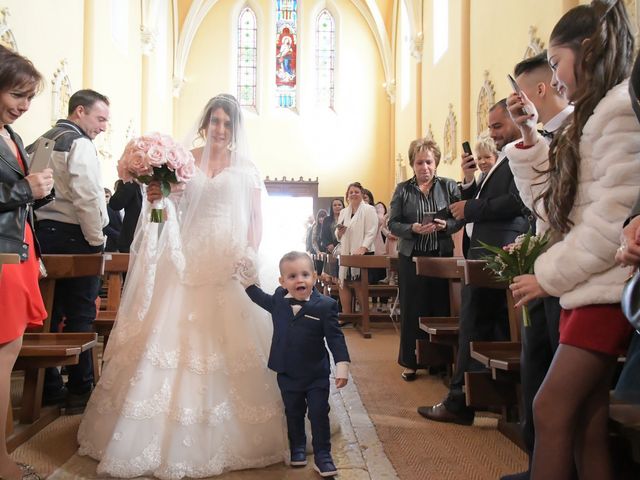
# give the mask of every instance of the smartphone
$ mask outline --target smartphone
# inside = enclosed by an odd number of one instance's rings
[[[428,212],[424,214],[422,220],[422,225],[427,225],[433,222],[435,218],[436,212]]]
[[[462,143],[462,148],[465,154],[469,155],[473,155],[470,145],[468,141],[466,141]],[[467,165],[471,168],[476,168],[476,164],[475,160],[472,156],[469,160],[468,158],[466,165]]]
[[[513,77],[509,74],[508,73],[507,78],[514,92],[519,95],[521,94],[521,90],[519,86]],[[523,105],[522,111],[524,115],[530,115],[530,113],[525,105],[524,107]]]

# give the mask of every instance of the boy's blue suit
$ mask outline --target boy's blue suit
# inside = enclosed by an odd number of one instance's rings
[[[328,403],[330,366],[329,357],[325,344],[325,339],[336,363],[350,360],[343,333],[338,324],[338,307],[336,301],[319,293],[314,289],[308,302],[304,304],[298,313],[294,315],[285,289],[279,286],[273,295],[269,295],[253,284],[245,290],[254,302],[271,313],[273,321],[273,334],[268,367],[278,373],[278,382],[285,406],[291,451],[305,449],[306,441],[304,426],[304,418],[307,408],[312,430],[312,441],[315,455],[331,452]]]

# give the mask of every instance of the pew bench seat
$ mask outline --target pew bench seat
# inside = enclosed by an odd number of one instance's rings
[[[23,337],[23,344],[14,366],[14,370],[24,370],[24,384],[20,406],[16,410],[15,415],[18,419],[18,423],[14,425],[12,411],[7,433],[7,451],[12,451],[34,435],[60,415],[60,406],[42,407],[43,380],[42,368],[77,364],[81,353],[94,348],[97,342],[97,337],[95,333],[25,333]]]

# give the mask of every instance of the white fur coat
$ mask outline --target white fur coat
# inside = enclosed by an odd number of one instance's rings
[[[551,295],[559,297],[562,308],[569,309],[592,304],[616,303],[620,301],[622,288],[630,270],[618,266],[614,260],[624,222],[640,192],[640,126],[632,111],[628,90],[628,80],[610,90],[597,106],[585,125],[579,146],[581,158],[577,196],[570,217],[574,224],[569,232],[538,258],[535,264],[535,274],[542,288]],[[529,207],[544,187],[536,184],[541,180],[532,168],[545,169],[548,164],[548,146],[540,137],[535,146],[528,149],[518,149],[513,145],[507,146],[507,154],[523,201]],[[544,216],[539,204],[535,208]],[[543,221],[539,221],[538,226],[545,226]]]

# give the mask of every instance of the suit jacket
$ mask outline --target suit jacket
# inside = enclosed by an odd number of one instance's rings
[[[295,316],[287,298],[287,290],[281,287],[277,288],[273,295],[266,294],[255,284],[245,289],[251,300],[272,314],[273,323],[273,335],[268,364],[268,368],[293,378],[303,379],[328,377],[330,373],[329,355],[325,346],[325,338],[335,362],[350,361],[344,335],[338,324],[338,306],[336,301],[329,297],[321,295],[315,288],[309,300]]]
[[[530,227],[530,212],[524,205],[521,199],[510,167],[508,158],[505,158],[485,181],[477,199],[475,199],[479,186],[475,181],[470,187],[462,190],[462,198],[466,200],[464,213],[466,222],[474,223],[468,251],[465,251],[465,256],[470,259],[478,259],[489,252],[481,248],[479,241],[496,246],[502,246],[514,241],[517,236],[528,231]]]
[[[114,210],[118,211],[124,209],[124,217],[117,243],[118,251],[128,253],[132,242],[142,206],[142,195],[141,188],[136,182],[130,182],[126,183],[118,180],[115,191],[109,202],[109,207]]]
[[[118,241],[122,227],[123,223],[119,211],[114,210],[107,204],[107,209],[109,220],[109,224],[102,230],[107,238],[106,244],[105,251],[110,252],[118,252]]]

